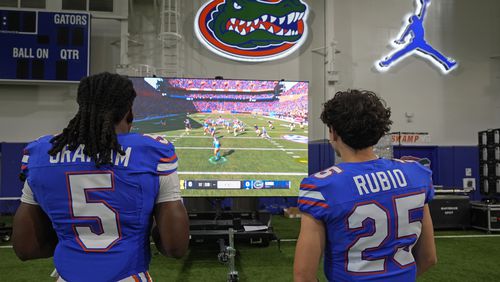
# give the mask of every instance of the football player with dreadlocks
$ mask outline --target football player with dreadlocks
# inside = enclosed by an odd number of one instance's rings
[[[158,249],[163,254],[174,257],[181,257],[186,253],[189,239],[188,217],[180,197],[179,180],[177,174],[177,159],[173,145],[161,137],[129,133],[133,119],[132,106],[136,93],[130,80],[117,74],[103,73],[81,79],[78,89],[77,99],[79,110],[59,135],[42,137],[28,145],[24,151],[21,178],[25,180],[20,206],[14,218],[12,239],[15,252],[21,260],[54,257],[54,264],[60,276],[58,281],[150,281],[148,270],[151,257],[149,237],[151,233]]]

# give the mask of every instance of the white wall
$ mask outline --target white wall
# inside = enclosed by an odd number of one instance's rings
[[[308,39],[299,50],[287,58],[272,62],[250,64],[237,62],[218,57],[201,45],[194,36],[193,21],[197,10],[205,1],[180,1],[182,5],[182,30],[184,51],[181,55],[183,59],[184,77],[213,77],[220,75],[226,78],[265,79],[310,80],[310,118],[312,122],[310,130],[310,139],[315,140],[325,138],[325,130],[319,119],[322,104],[327,91],[324,86],[324,57],[311,52],[312,49],[325,46],[324,28],[325,24],[325,1],[307,1],[311,9],[308,22],[310,26]],[[44,86],[0,85],[0,142],[29,141],[43,134],[59,132],[78,109],[74,100],[75,87],[61,86]],[[161,53],[160,43],[157,39],[159,12],[153,5],[154,1],[134,1],[135,5],[130,11],[129,30],[133,42],[129,45],[129,58],[131,64],[146,64],[158,67],[159,57]],[[120,30],[118,21],[94,19],[92,23],[91,72],[113,71],[119,62],[119,49],[111,43],[119,39]],[[18,111],[13,108],[22,105],[24,110]],[[44,105],[45,101],[50,101],[50,108]]]
[[[499,18],[500,2],[493,0],[470,1],[462,0],[433,0],[428,12],[425,24],[427,41],[447,56],[455,58],[460,64],[459,68],[448,75],[444,75],[424,59],[417,57],[409,57],[387,73],[379,73],[373,69],[374,62],[389,52],[388,42],[396,36],[403,25],[403,16],[414,11],[413,0],[335,0],[335,35],[341,50],[338,66],[341,73],[341,83],[338,88],[362,88],[372,90],[381,95],[393,109],[393,131],[422,131],[431,133],[431,143],[439,145],[477,145],[477,131],[500,126],[500,59],[490,59],[491,56],[500,54],[500,23]],[[413,123],[407,122],[404,112],[414,113]]]
[[[76,96],[77,85],[72,84],[58,85],[50,84],[40,85],[32,84],[26,85],[0,84],[0,142],[27,142],[44,135],[57,133],[64,128],[77,111]],[[119,48],[110,44],[114,41],[119,40],[119,22],[114,20],[93,19],[92,24],[91,49],[91,73],[96,73],[104,71],[113,71],[115,66],[119,63]]]
[[[439,145],[476,145],[476,131],[493,127],[500,127],[500,59],[489,59],[494,55],[500,55],[500,19],[496,12],[500,10],[500,2],[495,0],[468,1],[464,0],[433,0],[426,22],[427,40],[446,55],[456,58],[460,64],[460,68],[446,77],[421,58],[408,58],[389,73],[380,74],[373,70],[373,62],[389,51],[387,44],[399,31],[404,15],[413,10],[413,0],[334,0],[333,8],[320,0],[307,0],[312,11],[308,21],[312,32],[303,47],[288,58],[272,62],[249,64],[240,63],[217,57],[200,44],[194,36],[192,24],[197,9],[204,1],[182,1],[182,20],[184,71],[185,77],[212,77],[219,75],[229,78],[310,80],[310,111],[311,123],[310,138],[314,140],[325,138],[325,130],[319,119],[322,102],[331,95],[324,82],[324,58],[310,50],[327,45],[333,33],[328,25],[325,34],[325,13],[329,23],[333,19],[335,30],[334,36],[341,52],[337,57],[336,66],[340,73],[341,80],[335,89],[363,88],[375,91],[381,95],[393,109],[394,131],[427,131],[431,133],[432,143]],[[76,112],[75,87],[63,86],[38,86],[0,85],[0,142],[28,141],[44,134],[58,132]],[[156,37],[157,28],[155,20],[157,11],[152,6],[153,1],[135,1],[138,5],[131,11],[130,26],[130,35],[145,41],[144,47],[130,46],[131,63],[156,64],[159,52]],[[119,48],[110,44],[119,39],[119,22],[111,20],[94,20],[92,28],[91,72],[112,71],[119,62]],[[405,112],[415,113],[413,123],[406,123]]]
[[[39,136],[56,133],[63,128],[76,111],[75,104],[75,96],[71,86],[40,86],[0,85],[0,142],[24,142],[38,138]]]
[[[203,77],[212,78],[216,76],[221,76],[225,78],[260,79],[272,80],[277,79],[310,81],[310,92],[309,111],[312,122],[310,126],[310,140],[325,139],[324,127],[319,118],[325,94],[324,81],[324,57],[314,53],[310,50],[325,46],[325,1],[321,0],[307,1],[311,11],[308,21],[309,25],[309,37],[300,49],[286,58],[270,62],[258,63],[246,63],[238,62],[217,56],[210,51],[199,42],[194,33],[193,23],[197,11],[205,1],[180,1],[182,6],[181,33],[183,37],[181,54],[184,77]],[[131,63],[137,63],[148,64],[158,68],[161,54],[160,42],[157,38],[158,27],[155,27],[155,19],[159,10],[154,10],[152,2],[136,1],[130,19],[130,33],[132,38],[143,43],[144,45],[131,46],[129,51]]]

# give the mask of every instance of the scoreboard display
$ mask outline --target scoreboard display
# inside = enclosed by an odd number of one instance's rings
[[[50,12],[26,10],[8,10],[0,9],[0,81],[67,82],[79,82],[81,78],[89,75],[90,25],[91,19],[89,13]]]

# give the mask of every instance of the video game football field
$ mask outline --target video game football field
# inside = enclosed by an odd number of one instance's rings
[[[161,135],[174,144],[179,161],[179,174],[183,196],[274,196],[277,192],[281,196],[297,196],[300,181],[307,176],[308,158],[308,126],[262,115],[242,114],[194,113],[196,114],[186,114],[135,122],[132,131]],[[290,189],[247,189],[243,191],[236,189],[200,189],[186,189],[191,180],[214,180],[261,180],[263,185],[268,181],[290,181]],[[215,135],[221,144],[219,161],[215,159],[212,133],[205,132],[203,124],[208,120],[230,121],[230,127],[221,122],[215,123]],[[186,131],[184,123],[188,118],[192,130]],[[238,121],[242,126],[237,129],[232,128],[234,121]],[[262,133],[264,127],[267,132],[267,136]]]

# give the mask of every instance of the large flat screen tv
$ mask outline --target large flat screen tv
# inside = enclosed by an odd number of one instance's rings
[[[307,175],[308,169],[308,82],[296,81],[231,80],[188,78],[146,78],[132,78],[137,95],[133,109],[135,117],[132,132],[162,135],[174,144],[179,161],[178,171],[183,197],[266,197],[297,196],[300,182]]]

